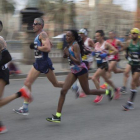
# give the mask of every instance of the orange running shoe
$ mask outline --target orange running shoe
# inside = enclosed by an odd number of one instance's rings
[[[30,91],[26,86],[24,86],[18,91],[21,92],[23,98],[30,100],[31,103],[32,99]]]
[[[100,88],[105,89],[107,89],[108,85],[107,87],[107,84],[104,84],[100,86]]]

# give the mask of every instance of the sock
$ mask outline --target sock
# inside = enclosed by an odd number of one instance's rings
[[[56,111],[56,116],[59,117],[61,117],[61,113],[57,112]]]
[[[20,92],[15,93],[17,94],[17,98],[21,97],[22,93]]]
[[[130,101],[133,102],[137,92],[137,90],[133,89],[131,89],[131,92]]]
[[[28,105],[29,103],[24,101],[23,106],[24,109],[28,109]]]
[[[107,90],[109,89],[105,90],[105,95],[108,95],[109,94],[109,90]]]

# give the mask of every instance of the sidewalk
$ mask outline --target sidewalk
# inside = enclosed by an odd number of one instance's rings
[[[10,79],[15,79],[26,78],[28,73],[32,66],[33,65],[26,65],[19,62],[17,62],[17,64],[22,73],[23,74],[15,75],[10,75]],[[53,67],[56,69],[54,71],[56,76],[61,75],[67,75],[69,71],[69,66],[68,64],[64,64],[66,65],[64,69],[62,66],[62,63],[53,63]],[[118,67],[122,68],[126,68],[125,67],[127,63],[127,62],[126,60],[122,60],[118,63]],[[93,62],[92,66],[92,70],[89,70],[89,73],[93,73],[95,72],[97,68],[96,66],[96,62]],[[40,77],[44,77],[46,75],[42,74],[41,73]]]

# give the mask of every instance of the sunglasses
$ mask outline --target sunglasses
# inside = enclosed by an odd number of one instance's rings
[[[134,35],[138,33],[132,33]]]
[[[34,26],[38,25],[42,25],[39,23],[33,23]]]

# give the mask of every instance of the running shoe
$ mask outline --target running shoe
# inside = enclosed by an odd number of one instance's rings
[[[79,98],[85,98],[87,96],[84,92],[80,92],[82,93],[79,93]]]
[[[46,118],[47,121],[51,122],[60,123],[61,121],[61,117],[57,117],[57,116],[52,114],[53,117],[51,118]]]
[[[119,99],[121,95],[120,92],[120,88],[117,88],[115,92],[114,100],[115,98],[115,100]]]
[[[108,96],[109,101],[111,101],[112,100],[114,96],[114,92],[113,89],[109,89],[109,92],[107,96]]]
[[[8,131],[5,126],[0,126],[0,134],[6,133]]]
[[[120,92],[123,94],[127,94],[126,87],[122,86],[124,87],[121,87]]]
[[[77,85],[75,83],[71,88],[74,93],[75,93],[75,97],[78,98],[79,96],[79,89]]]
[[[129,100],[124,106],[123,104],[124,111],[126,111],[134,109],[133,104],[134,103],[130,103]]]
[[[98,94],[93,102],[96,103],[98,103],[102,101],[103,97],[102,95],[99,96]]]
[[[13,109],[14,112],[18,114],[26,116],[29,115],[29,111],[28,108],[23,108],[23,106],[21,107],[20,108],[16,110],[17,109]]]
[[[26,99],[30,100],[31,103],[32,99],[30,91],[26,86],[24,86],[18,91],[22,93],[22,97]]]
[[[108,85],[106,84],[104,84],[100,86],[100,88],[105,89],[107,89]]]

